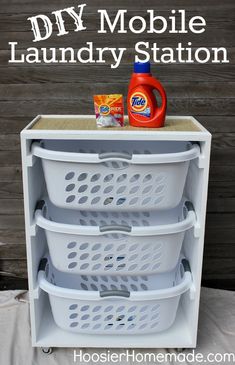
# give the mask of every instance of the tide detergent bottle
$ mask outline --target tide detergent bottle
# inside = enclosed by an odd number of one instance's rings
[[[164,126],[165,117],[166,113],[167,99],[165,91],[163,87],[159,81],[151,75],[150,70],[150,62],[143,63],[137,62],[134,65],[134,72],[132,75],[128,91],[127,104],[130,125],[137,127],[158,128]],[[161,99],[161,106],[157,106],[157,101],[153,91],[156,90],[159,92]]]

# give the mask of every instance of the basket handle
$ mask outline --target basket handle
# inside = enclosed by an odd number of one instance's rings
[[[119,297],[130,297],[130,292],[126,290],[103,290],[105,291],[100,291],[100,297],[104,298],[107,297],[114,297],[112,296]]]
[[[184,258],[184,259],[181,260],[182,265],[184,269],[185,274],[186,272],[190,272],[191,274],[191,268],[188,260]]]
[[[105,153],[101,153],[98,155],[99,159],[104,160],[113,160],[118,159],[131,160],[133,156],[126,152],[103,152]]]
[[[38,272],[41,271],[45,271],[46,266],[48,261],[48,259],[44,257],[44,258],[41,259],[38,267]]]
[[[124,232],[127,233],[127,232],[131,232],[132,229],[133,228],[127,225],[104,225],[99,228],[102,233],[114,231]]]

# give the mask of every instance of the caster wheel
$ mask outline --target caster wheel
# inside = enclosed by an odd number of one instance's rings
[[[48,355],[52,353],[53,351],[54,350],[50,347],[45,347],[41,349],[43,350],[42,351],[43,353]]]

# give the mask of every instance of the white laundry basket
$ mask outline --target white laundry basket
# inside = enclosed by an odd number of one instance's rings
[[[110,210],[121,211],[144,211],[160,209],[169,209],[178,205],[182,196],[190,160],[194,159],[199,156],[200,150],[199,145],[188,142],[167,141],[147,141],[92,141],[92,149],[90,148],[91,142],[87,141],[61,140],[45,140],[32,143],[32,154],[41,158],[48,192],[51,201],[58,207],[85,210],[106,211]]]
[[[173,323],[175,319],[179,301],[181,294],[187,291],[192,284],[192,278],[188,261],[184,258],[176,269],[170,273],[147,276],[82,276],[61,273],[54,268],[48,258],[44,258],[41,262],[39,268],[38,280],[40,288],[49,294],[52,311],[54,319],[57,325],[63,329],[75,332],[94,334],[140,334],[158,332],[168,329]]]
[[[44,229],[46,234],[49,250],[53,264],[59,271],[81,274],[101,275],[103,274],[116,275],[145,274],[160,273],[172,270],[177,264],[185,232],[195,224],[196,218],[191,202],[184,201],[176,208],[170,211],[156,212],[89,212],[60,209],[48,202],[40,201],[37,206],[35,213],[35,224]]]

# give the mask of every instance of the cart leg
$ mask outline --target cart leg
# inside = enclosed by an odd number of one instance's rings
[[[48,355],[52,353],[53,351],[54,350],[50,347],[42,347],[41,349],[44,354],[48,354]]]

